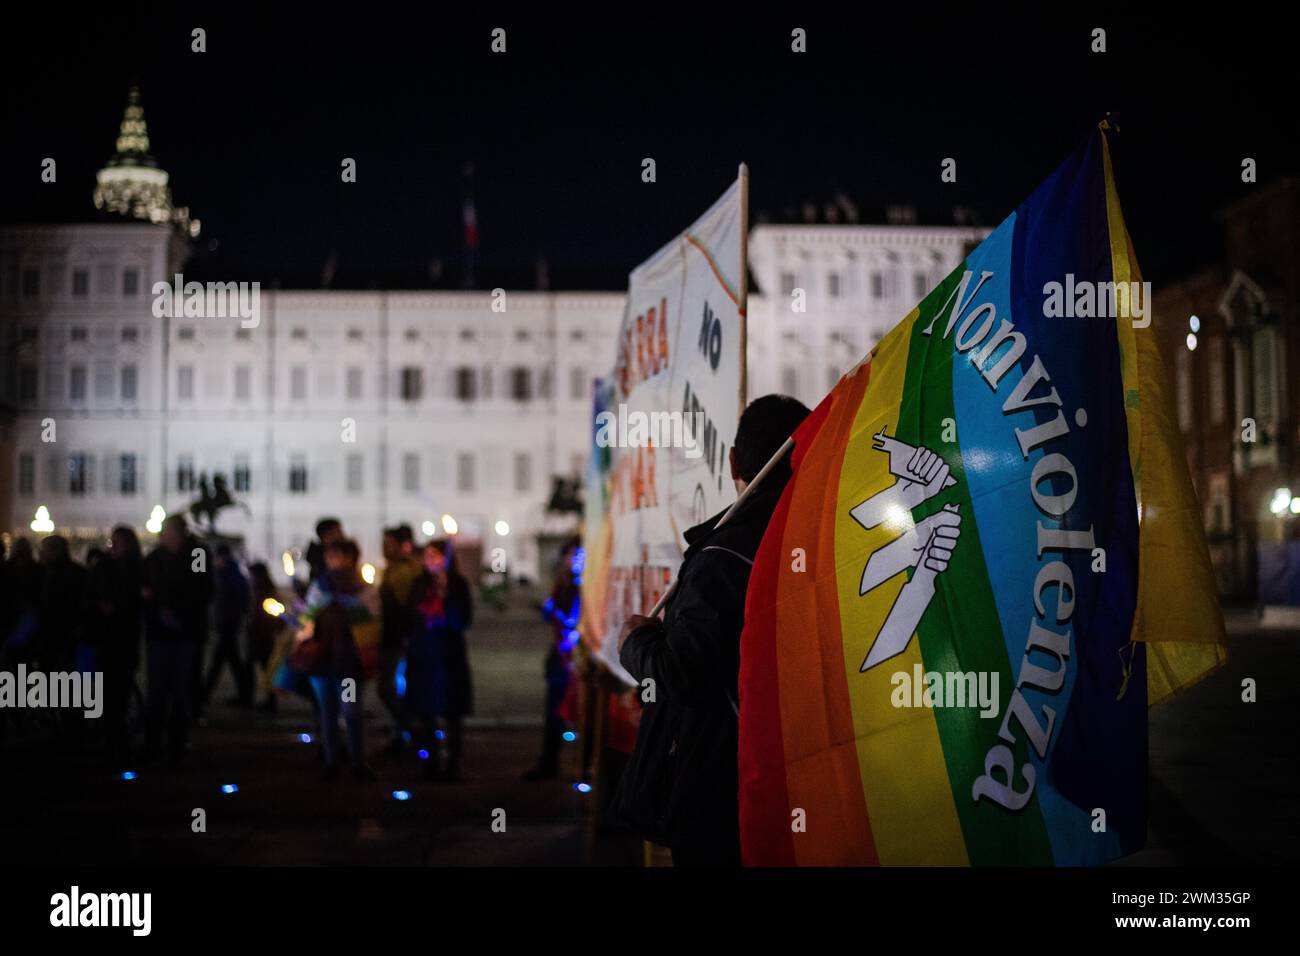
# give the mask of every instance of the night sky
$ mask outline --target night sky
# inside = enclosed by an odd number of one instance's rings
[[[458,287],[462,284],[464,165],[472,161],[481,240],[477,286],[533,287],[535,262],[547,259],[553,289],[622,289],[627,271],[665,242],[728,186],[741,159],[751,166],[751,221],[799,222],[804,201],[822,207],[843,192],[874,222],[888,203],[911,203],[926,223],[950,223],[953,205],[973,206],[986,226],[1000,221],[1111,109],[1121,115],[1120,192],[1144,271],[1158,283],[1214,261],[1221,247],[1216,211],[1251,188],[1239,181],[1242,156],[1257,158],[1262,182],[1298,171],[1288,73],[1295,59],[1280,28],[1183,12],[1176,23],[1124,13],[966,14],[925,5],[923,20],[892,22],[864,4],[856,16],[793,4],[781,12],[674,15],[659,4],[609,5],[600,14],[483,12],[477,4],[454,16],[445,4],[395,14],[372,5],[317,6],[311,15],[152,12],[114,4],[112,13],[7,14],[0,221],[93,220],[93,173],[111,155],[129,84],[139,81],[154,154],[171,175],[175,200],[204,222],[195,273],[317,287],[325,261],[337,257],[336,287]],[[1109,53],[1090,53],[1090,30],[1106,27]],[[790,29],[808,30],[808,53],[790,53]],[[358,160],[358,183],[339,182],[342,157]],[[940,160],[957,158],[958,183],[940,183]],[[507,54],[489,52],[490,30],[507,29]],[[192,27],[206,28],[208,53],[190,53]],[[45,156],[58,160],[58,183],[39,182]],[[641,182],[642,158],[656,159],[658,182]]]

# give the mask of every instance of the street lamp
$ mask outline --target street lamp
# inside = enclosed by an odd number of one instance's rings
[[[496,521],[494,527],[497,534],[503,537],[508,536],[510,532],[510,526],[506,520],[502,519]]]
[[[458,525],[455,519],[449,514],[443,514],[441,517],[442,528],[447,535],[456,535],[458,531]]]
[[[1285,511],[1290,510],[1294,513],[1300,513],[1295,507],[1294,502],[1295,501],[1289,488],[1277,488],[1269,505],[1271,513],[1275,515],[1281,516]]]
[[[436,532],[436,524],[431,520],[425,520],[421,526],[422,533],[427,537],[432,537]]]
[[[40,505],[35,513],[34,518],[30,524],[31,529],[35,532],[48,534],[55,530],[55,526],[50,516],[50,512],[46,506]]]
[[[166,513],[162,505],[155,505],[152,510],[150,516],[145,525],[147,532],[154,534],[159,534],[162,529],[162,523],[166,517]]]

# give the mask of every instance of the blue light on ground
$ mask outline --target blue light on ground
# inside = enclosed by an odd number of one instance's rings
[[[221,786],[221,791],[225,794],[232,794],[238,792],[239,789],[237,785],[231,784],[226,784]]]
[[[428,750],[424,749],[417,750],[417,755],[421,760],[425,760],[429,759],[430,754]]]
[[[585,782],[578,782],[573,785],[573,788],[579,792],[584,793],[589,793],[592,789],[591,785]]]
[[[445,739],[445,731],[441,729],[435,730],[435,735],[436,739],[441,740]]]
[[[399,697],[404,698],[406,694],[407,683],[406,678],[406,659],[403,657],[399,662],[396,672],[395,681],[396,690]]]
[[[394,800],[401,801],[406,801],[410,799],[411,795],[409,791],[401,790],[396,790],[391,793]]]
[[[301,733],[297,736],[301,743],[308,744],[312,743],[313,738],[311,734],[307,733]]]
[[[577,738],[577,734],[572,731],[565,731],[562,735],[562,739],[567,742],[574,742]]]
[[[132,771],[127,771],[120,774],[120,779],[126,781],[131,781],[137,779],[137,774]]]

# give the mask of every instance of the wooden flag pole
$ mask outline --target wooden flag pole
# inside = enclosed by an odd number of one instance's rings
[[[747,405],[747,302],[748,280],[748,209],[749,175],[747,165],[742,162],[739,167],[740,227],[740,271],[738,287],[739,333],[739,414],[743,414]]]

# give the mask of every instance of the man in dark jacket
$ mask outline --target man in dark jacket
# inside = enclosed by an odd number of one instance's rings
[[[755,488],[726,523],[717,527],[722,512],[685,532],[688,546],[662,620],[632,615],[619,635],[620,662],[638,682],[653,681],[653,699],[645,702],[635,750],[624,773],[619,803],[626,808],[649,801],[658,805],[650,812],[662,820],[675,866],[740,864],[738,792],[738,681],[740,642],[749,575],[756,551],[791,472],[788,455]],[[771,395],[755,400],[742,415],[730,455],[732,477],[741,493],[810,412],[793,397]]]
[[[316,539],[309,544],[305,558],[309,567],[309,585],[327,574],[325,551],[332,545],[347,538],[338,518],[327,517],[319,520],[316,526]]]
[[[217,635],[217,646],[208,670],[200,704],[206,707],[218,683],[223,667],[229,668],[235,680],[237,695],[234,702],[245,708],[252,706],[251,661],[246,661],[239,645],[244,619],[248,612],[250,601],[250,584],[229,544],[222,542],[216,547],[216,565],[213,585],[214,591],[214,622]]]
[[[180,759],[188,741],[200,648],[207,635],[209,605],[213,591],[205,553],[200,557],[201,544],[190,533],[183,515],[170,515],[163,523],[158,545],[145,560],[143,596],[145,600],[148,683],[146,753],[152,757],[158,753],[166,729],[169,758]]]

